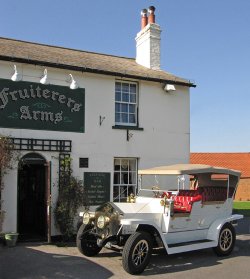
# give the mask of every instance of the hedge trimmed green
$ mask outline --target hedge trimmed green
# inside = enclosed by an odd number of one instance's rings
[[[239,201],[235,201],[233,204],[233,213],[242,214],[245,216],[250,217],[250,202],[246,201],[247,202]]]

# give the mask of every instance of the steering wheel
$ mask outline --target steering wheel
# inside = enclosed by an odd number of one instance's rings
[[[154,194],[156,198],[160,198],[161,197],[160,188],[159,186],[153,186],[152,189]]]

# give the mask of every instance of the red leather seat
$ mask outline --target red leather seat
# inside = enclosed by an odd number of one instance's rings
[[[177,196],[174,197],[174,211],[177,212],[191,212],[192,206],[194,202],[202,200],[202,196],[200,190],[180,190]]]

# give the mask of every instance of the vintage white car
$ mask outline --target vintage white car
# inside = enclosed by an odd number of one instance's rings
[[[130,195],[127,203],[118,203],[108,202],[98,207],[95,212],[86,211],[81,213],[83,222],[78,231],[76,240],[79,251],[86,256],[96,256],[104,246],[109,248],[120,249],[122,253],[122,261],[123,267],[129,274],[138,274],[144,271],[150,260],[153,248],[164,246],[168,254],[178,253],[207,248],[213,248],[217,256],[225,256],[230,254],[234,247],[236,236],[234,226],[243,215],[232,214],[233,198],[236,191],[240,175],[239,171],[204,165],[184,164],[182,165],[165,166],[142,170],[138,173],[140,178],[138,194],[136,196]]]

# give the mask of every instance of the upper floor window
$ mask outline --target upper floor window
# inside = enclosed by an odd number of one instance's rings
[[[124,82],[116,82],[115,85],[115,124],[118,125],[137,126],[137,85],[136,83]]]

